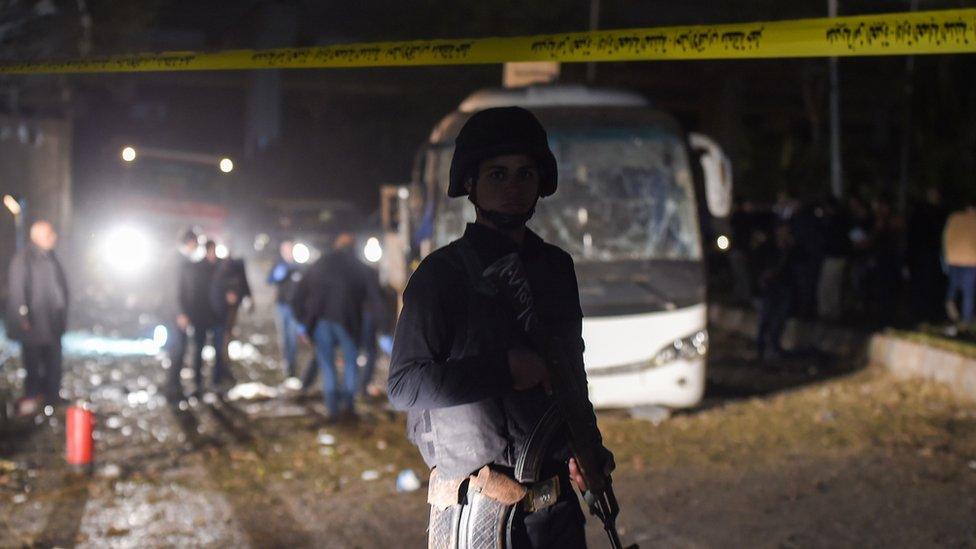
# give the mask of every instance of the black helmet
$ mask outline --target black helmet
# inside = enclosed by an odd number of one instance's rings
[[[461,129],[455,141],[455,148],[450,169],[448,197],[458,197],[466,195],[465,181],[483,160],[507,154],[526,154],[534,158],[538,165],[540,178],[539,195],[543,197],[553,194],[557,186],[557,167],[555,158],[549,147],[546,131],[534,115],[526,109],[514,106],[485,109],[471,116]]]

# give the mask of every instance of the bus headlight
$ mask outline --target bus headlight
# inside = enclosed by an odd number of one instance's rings
[[[725,235],[719,235],[716,240],[716,245],[719,250],[724,252],[729,250],[731,245],[730,238]]]
[[[702,330],[684,338],[678,339],[663,348],[653,357],[652,361],[653,367],[662,366],[680,359],[685,360],[691,360],[703,357],[707,354],[708,348],[708,336],[706,331]]]

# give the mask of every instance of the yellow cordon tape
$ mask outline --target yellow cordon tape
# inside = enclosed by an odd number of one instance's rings
[[[571,62],[732,59],[976,53],[976,8],[722,25],[704,25],[614,30],[523,37],[367,43],[318,47],[265,50],[239,50],[209,53],[176,52],[55,61],[0,63],[0,74],[179,71],[373,67],[482,64],[524,61],[548,61]]]

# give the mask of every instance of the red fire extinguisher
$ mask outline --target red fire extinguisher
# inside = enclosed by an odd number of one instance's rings
[[[90,472],[92,467],[94,443],[93,437],[94,421],[94,415],[87,402],[79,402],[74,405],[68,407],[66,414],[66,458],[70,467],[78,471]]]

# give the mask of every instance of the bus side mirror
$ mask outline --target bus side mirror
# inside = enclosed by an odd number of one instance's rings
[[[709,212],[713,217],[724,218],[730,214],[732,200],[733,180],[731,162],[717,143],[711,137],[698,133],[689,133],[689,144],[692,149],[700,153],[700,161],[704,177],[704,185],[706,202]]]

